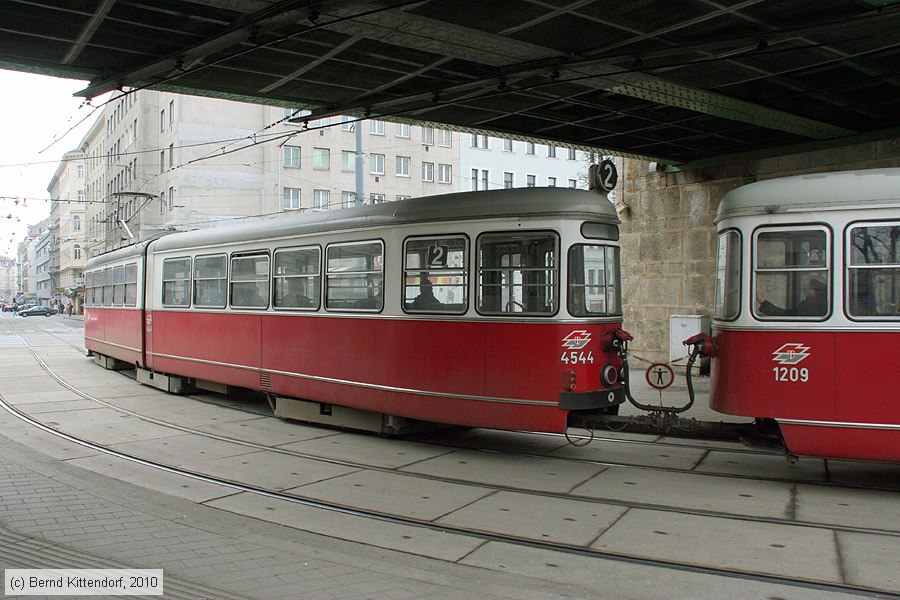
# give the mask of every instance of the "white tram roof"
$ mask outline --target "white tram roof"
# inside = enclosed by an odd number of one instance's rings
[[[263,239],[275,239],[299,235],[401,225],[415,223],[427,223],[499,218],[532,217],[561,217],[619,223],[618,216],[613,206],[604,195],[570,188],[515,188],[510,189],[444,194],[337,210],[285,215],[276,218],[210,229],[204,229],[168,235],[155,241],[154,250],[161,251],[190,247],[214,246],[226,243],[250,242]]]
[[[716,222],[729,217],[763,214],[859,208],[900,203],[900,168],[877,169],[811,174],[760,181],[739,187],[727,193],[722,199],[718,209]]]

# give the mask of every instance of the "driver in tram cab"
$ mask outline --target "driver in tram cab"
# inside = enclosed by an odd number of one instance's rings
[[[433,292],[433,283],[426,277],[422,277],[419,285],[420,293],[413,301],[410,306],[411,309],[416,310],[424,310],[433,309],[442,304],[435,296]]]
[[[811,277],[804,287],[804,297],[793,310],[777,306],[764,298],[764,290],[762,285],[757,283],[756,298],[759,313],[768,316],[825,316],[828,310],[827,299],[827,285],[823,280],[817,277]]]

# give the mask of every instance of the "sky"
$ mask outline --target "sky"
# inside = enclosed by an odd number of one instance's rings
[[[35,224],[50,214],[48,186],[64,153],[77,148],[90,126],[103,112],[99,109],[91,115],[92,107],[83,105],[84,99],[72,95],[87,86],[87,82],[62,79],[4,70],[0,70],[0,87],[3,91],[0,101],[0,255],[15,259],[19,242],[24,238],[29,224]],[[98,107],[102,103],[95,100],[94,105]]]

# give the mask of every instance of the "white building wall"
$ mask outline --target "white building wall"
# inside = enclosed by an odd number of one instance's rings
[[[569,187],[586,188],[586,170],[591,158],[583,152],[548,145],[469,134],[462,134],[460,148],[460,191],[492,189],[501,189],[505,187],[528,187],[531,183],[529,176],[533,177],[533,187]],[[508,174],[512,175],[512,186],[507,184]]]

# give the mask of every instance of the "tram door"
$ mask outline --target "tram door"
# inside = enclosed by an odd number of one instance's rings
[[[480,311],[485,312],[514,312],[535,314],[555,312],[556,294],[556,239],[554,235],[542,232],[528,234],[484,236],[481,241],[481,286]]]

